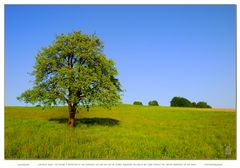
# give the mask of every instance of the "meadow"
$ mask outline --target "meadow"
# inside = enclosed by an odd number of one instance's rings
[[[76,115],[76,126],[73,128],[67,128],[67,124],[68,112],[67,107],[58,107],[41,109],[41,107],[5,107],[5,145],[5,159],[236,159],[236,110],[216,109],[178,108],[168,107],[157,107],[130,105],[120,105],[109,110],[99,107],[90,108],[89,112],[82,107]]]

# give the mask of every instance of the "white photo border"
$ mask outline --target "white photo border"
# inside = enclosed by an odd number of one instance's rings
[[[144,0],[140,1],[136,0],[119,0],[115,1],[105,0],[86,0],[82,1],[74,0],[64,0],[60,1],[48,0],[37,0],[33,1],[29,0],[2,0],[0,3],[0,18],[1,22],[0,29],[0,38],[1,36],[0,45],[0,95],[0,110],[1,114],[0,119],[0,167],[6,168],[11,167],[77,167],[116,167],[147,167],[145,166],[154,167],[206,167],[212,167],[231,168],[240,167],[240,160],[239,156],[240,152],[239,134],[237,133],[237,160],[5,160],[4,157],[4,82],[4,67],[5,63],[4,42],[4,25],[4,6],[10,4],[72,4],[170,4],[168,5],[175,4],[202,4],[216,5],[221,4],[235,4],[237,8],[237,23],[240,23],[239,10],[240,12],[240,1],[238,0],[184,0]],[[236,61],[237,79],[239,79],[239,70],[237,65],[240,65],[240,61],[237,56],[238,56],[237,50],[236,53]],[[236,80],[237,86],[236,90],[237,94],[236,99],[237,112],[238,112],[237,99],[239,95],[239,84]],[[239,127],[240,115],[237,115],[237,130],[240,130]],[[239,33],[236,34],[237,41],[239,41]],[[240,48],[240,44],[237,43],[236,49]],[[238,32],[240,26],[237,26],[237,32]]]

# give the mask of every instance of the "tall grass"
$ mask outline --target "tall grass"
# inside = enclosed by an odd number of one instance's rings
[[[98,107],[93,108],[88,112],[82,108],[77,115],[75,128],[69,129],[66,125],[66,120],[68,116],[67,107],[46,108],[44,110],[40,107],[5,107],[5,159],[236,159],[236,112],[228,110],[181,108],[159,107],[152,107],[128,105],[122,105],[109,110]]]

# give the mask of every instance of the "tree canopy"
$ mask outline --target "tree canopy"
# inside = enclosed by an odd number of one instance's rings
[[[205,102],[201,101],[197,103],[195,102],[191,102],[187,99],[182,97],[175,97],[171,100],[170,105],[172,107],[189,107],[204,108],[210,108],[212,107]]]
[[[197,103],[196,106],[198,108],[210,108],[212,107],[205,102],[201,101]]]
[[[142,105],[144,104],[140,101],[135,101],[134,100],[133,105]]]
[[[25,91],[17,98],[25,102],[34,104],[39,103],[40,105],[49,106],[60,104],[68,104],[69,112],[75,115],[76,109],[78,105],[102,105],[106,107],[116,104],[120,101],[121,92],[122,92],[120,83],[116,76],[118,72],[112,59],[107,59],[103,51],[104,46],[100,39],[95,35],[88,35],[76,30],[75,32],[71,33],[58,35],[53,43],[47,47],[42,48],[36,56],[36,60],[32,74],[35,78],[34,87]]]
[[[149,106],[159,106],[158,101],[154,100],[150,101],[148,103]]]
[[[171,100],[170,105],[173,107],[192,107],[193,105],[188,99],[181,97],[175,97]]]

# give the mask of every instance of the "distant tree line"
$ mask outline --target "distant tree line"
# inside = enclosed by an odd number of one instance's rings
[[[181,97],[174,97],[170,102],[170,106],[173,107],[187,107],[204,108],[213,108],[205,102],[201,101],[197,103],[196,102],[192,102],[185,98]],[[149,106],[159,106],[158,101],[154,100],[150,101],[148,103]],[[134,100],[133,105],[142,105],[144,104],[140,101],[135,101]]]
[[[170,105],[172,107],[188,107],[203,108],[213,108],[205,102],[201,101],[197,103],[196,102],[192,102],[185,98],[181,97],[175,97],[171,100]]]

